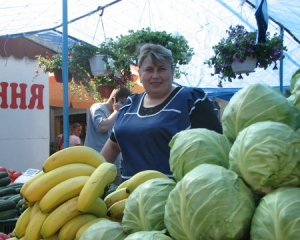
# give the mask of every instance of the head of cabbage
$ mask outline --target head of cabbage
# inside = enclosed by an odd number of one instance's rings
[[[294,113],[291,108],[291,106],[283,95],[269,85],[258,83],[254,83],[240,90],[235,94],[233,96],[224,110],[222,117],[223,134],[228,137],[231,142],[234,142],[239,132],[254,123],[264,121],[272,121],[284,123],[295,129],[296,121]]]
[[[95,223],[85,230],[81,237],[80,236],[80,240],[123,240],[126,238],[127,234],[123,231],[123,227],[122,226],[119,222],[115,222],[107,219],[108,220],[104,219],[100,221],[96,223]]]
[[[124,240],[171,240],[174,238],[171,238],[165,234],[165,231],[139,231],[141,232],[136,232],[131,234],[127,236]]]
[[[300,217],[299,213],[300,205],[300,188],[292,187],[282,187],[271,192],[262,198],[254,213],[251,225],[251,231],[250,235],[252,240],[258,240],[265,239],[263,240],[274,239],[281,239],[296,240],[300,239]]]
[[[299,91],[295,93],[290,95],[287,99],[287,100],[291,107],[292,112],[294,116],[295,122],[296,120],[295,129],[299,129],[300,127],[300,81],[299,83]]]
[[[234,172],[218,165],[208,164],[201,164],[189,172],[176,184],[175,188],[171,191],[165,207],[165,224],[170,235],[175,239],[208,239],[221,240],[228,239],[237,240],[249,234],[251,221],[255,208],[252,192],[245,184],[241,178]]]
[[[295,79],[293,87],[293,89],[291,85],[291,95],[286,99],[299,111],[296,111],[297,116],[299,116],[300,114],[300,69],[295,73],[297,73]],[[296,126],[296,127],[300,128],[300,122],[299,118],[297,119],[298,121],[298,126]]]
[[[295,87],[296,83],[300,83],[300,69],[299,69],[295,71],[292,76],[290,82],[290,91],[292,92],[298,87]]]
[[[181,180],[185,174],[197,166],[203,163],[209,163],[219,165],[228,168],[228,157],[230,149],[232,144],[227,137],[214,131],[202,128],[196,128],[182,131],[174,135],[169,144],[170,148],[170,157],[169,161],[171,170],[176,181]]]
[[[174,180],[170,179],[158,178],[154,178],[156,179],[151,179],[139,185],[129,196],[126,201],[125,205],[124,214],[122,219],[122,223],[124,231],[129,234],[140,231],[154,231],[152,230],[160,231],[166,228],[164,222],[165,204],[169,195],[170,191],[174,188],[176,184]]]
[[[246,183],[250,186],[252,190],[258,194],[264,194],[269,192],[276,188],[283,186],[300,186],[300,138],[299,134],[286,124],[269,121],[259,122],[251,125],[240,132],[229,153],[229,169],[234,171],[243,178]]]

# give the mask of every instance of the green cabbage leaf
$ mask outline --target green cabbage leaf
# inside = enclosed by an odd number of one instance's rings
[[[255,208],[252,192],[245,184],[241,178],[234,172],[218,165],[208,164],[205,163],[198,166],[189,172],[176,184],[175,188],[171,191],[165,207],[165,224],[170,235],[177,240],[195,240],[199,239],[230,240],[240,239],[245,236],[250,234],[250,227],[251,221]]]
[[[298,110],[298,114],[300,111],[300,72],[299,74],[299,80],[295,83],[294,88],[291,92],[291,96],[288,98],[288,102],[289,100],[295,108]]]
[[[291,78],[290,83],[290,91],[292,92],[294,91],[296,87],[295,88],[296,83],[300,83],[300,69],[299,69],[295,71]]]
[[[170,192],[174,188],[176,184],[175,180],[170,179],[158,178],[154,178],[156,179],[151,179],[139,185],[129,196],[126,201],[125,205],[124,214],[122,219],[122,223],[124,231],[129,234],[136,232],[143,231],[160,231],[166,229],[164,222],[165,205]]]
[[[250,235],[252,240],[271,240],[275,239],[300,240],[300,216],[299,212],[300,206],[300,188],[286,187],[282,187],[271,192],[262,198],[259,204],[256,209],[252,220],[251,227],[251,231]]]
[[[115,222],[107,219],[108,220],[104,219],[100,221],[96,223],[95,223],[85,230],[81,237],[80,236],[80,240],[124,240],[127,236],[127,234],[123,231],[123,227],[122,226],[119,222]]]
[[[266,121],[253,124],[239,133],[229,153],[229,169],[234,171],[240,176],[241,176],[254,192],[262,195],[282,186],[300,186],[300,138],[299,134],[286,124],[270,121]]]
[[[228,137],[231,142],[234,142],[239,132],[254,123],[265,121],[272,121],[284,123],[295,129],[296,121],[293,111],[291,110],[291,106],[283,95],[272,87],[265,84],[258,83],[252,84],[238,91],[230,100],[228,104],[225,108],[222,117],[223,134]]]
[[[171,238],[168,236],[162,231],[139,231],[141,232],[136,232],[131,234],[127,236],[124,240],[173,240],[173,238]]]
[[[182,179],[184,175],[197,166],[203,163],[209,163],[219,165],[228,168],[229,162],[228,156],[232,144],[227,137],[214,131],[202,128],[196,128],[182,131],[173,136],[169,144],[170,148],[170,157],[169,161],[171,170],[173,174],[175,180],[178,181]]]

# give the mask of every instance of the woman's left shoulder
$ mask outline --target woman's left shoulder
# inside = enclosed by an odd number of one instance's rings
[[[189,87],[181,87],[183,88],[181,90],[182,94],[184,94],[193,98],[197,98],[204,99],[208,96],[207,95],[201,88]]]

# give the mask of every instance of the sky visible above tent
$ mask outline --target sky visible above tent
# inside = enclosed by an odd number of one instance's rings
[[[243,25],[249,30],[256,30],[255,7],[261,1],[221,0],[117,0],[68,0],[68,34],[75,39],[92,44],[97,46],[108,38],[113,38],[122,34],[127,34],[129,30],[137,30],[148,27],[156,31],[164,30],[169,33],[177,32],[185,37],[188,41],[190,46],[194,48],[195,55],[189,65],[182,67],[189,74],[174,81],[182,85],[213,89],[217,87],[218,81],[217,76],[211,77],[211,70],[204,63],[213,53],[212,48],[225,34],[230,25]],[[13,0],[0,0],[0,37],[7,38],[30,35],[34,34],[42,36],[47,32],[54,30],[62,33],[62,0],[25,0],[19,1]],[[288,87],[291,75],[300,67],[300,14],[300,7],[299,0],[282,1],[278,0],[268,0],[268,8],[270,17],[268,30],[271,34],[280,33],[280,25],[285,28],[284,35],[284,41],[289,51],[284,53],[286,57],[283,62],[283,85]],[[266,70],[258,69],[253,73],[241,80],[235,79],[232,83],[226,82],[222,83],[224,88],[240,88],[254,82],[263,82],[273,86],[279,86],[279,70],[273,71],[271,66]],[[57,44],[61,44],[61,38],[58,33]]]

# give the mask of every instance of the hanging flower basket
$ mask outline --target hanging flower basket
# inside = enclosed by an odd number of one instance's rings
[[[258,59],[254,62],[252,62],[252,66],[254,65],[260,68],[267,69],[270,65],[274,64],[273,70],[277,70],[277,61],[278,61],[284,58],[283,51],[287,51],[287,48],[283,45],[283,41],[276,32],[272,38],[269,32],[267,35],[266,43],[256,43],[257,31],[253,32],[248,32],[243,25],[238,25],[234,27],[230,26],[226,33],[227,36],[221,39],[216,45],[212,46],[214,53],[214,55],[204,62],[209,65],[207,66],[213,69],[212,77],[213,76],[218,74],[219,82],[218,86],[222,86],[222,81],[232,82],[233,79],[243,79],[241,74],[246,73],[246,75],[254,71],[255,67],[250,70],[240,68],[235,70],[235,65],[231,64],[236,60],[243,63],[247,57],[252,56]]]
[[[243,74],[243,73],[247,74],[253,72],[255,72],[256,65],[257,61],[257,59],[251,56],[247,56],[245,60],[242,62],[239,61],[234,59],[232,64],[231,66],[234,73],[239,74]]]
[[[103,60],[104,55],[100,54],[96,55],[93,56],[93,57],[89,59],[91,71],[94,76],[104,76],[106,73],[106,66],[104,61]]]
[[[101,96],[101,98],[105,98],[105,99],[109,98],[111,94],[114,89],[112,86],[100,84],[97,87],[97,89]]]
[[[63,82],[62,73],[62,69],[58,69],[53,72],[56,82],[62,83]],[[71,74],[69,72],[68,76],[69,80],[68,78],[68,82],[70,82],[72,78]]]

